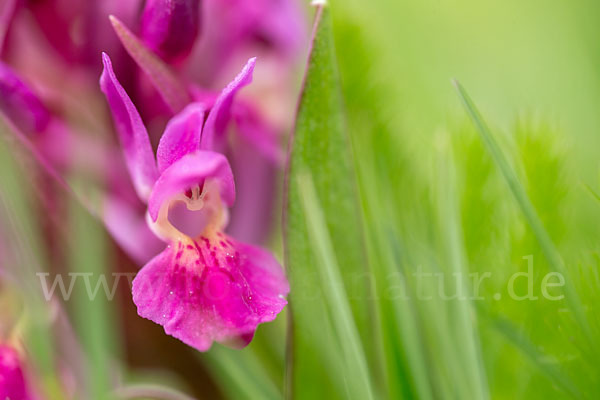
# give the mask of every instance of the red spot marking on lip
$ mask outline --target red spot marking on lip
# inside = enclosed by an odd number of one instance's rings
[[[206,261],[205,260],[201,249],[199,244],[198,243],[194,241],[194,244],[197,250],[199,259],[202,264],[202,265],[206,265]]]
[[[215,252],[216,251],[211,251],[210,255],[211,255],[213,263],[216,267],[220,267],[220,264]]]
[[[221,247],[226,247],[226,243],[223,241],[218,242],[220,243]]]
[[[194,249],[194,246],[193,246],[189,244],[185,247],[190,250]]]
[[[201,240],[204,241],[205,244],[208,249],[210,249],[210,245],[211,243],[209,239],[205,237],[201,237]]]

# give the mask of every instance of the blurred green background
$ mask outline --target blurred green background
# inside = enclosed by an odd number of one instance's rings
[[[333,2],[335,38],[357,169],[362,180],[363,203],[373,211],[366,219],[370,237],[379,223],[384,236],[394,236],[391,252],[398,251],[407,278],[417,269],[448,272],[455,260],[462,260],[463,269],[473,272],[492,272],[492,279],[481,286],[485,300],[472,305],[477,312],[472,322],[476,336],[461,344],[464,334],[453,332],[461,322],[451,304],[418,302],[414,306],[416,334],[421,340],[424,369],[432,394],[419,389],[414,360],[407,353],[412,344],[404,334],[399,374],[406,373],[412,381],[397,388],[405,397],[462,398],[595,398],[599,392],[594,357],[598,350],[583,337],[585,328],[573,321],[572,309],[563,302],[494,300],[493,295],[503,291],[511,275],[528,267],[523,257],[532,256],[537,295],[543,275],[550,270],[538,241],[465,112],[450,79],[458,79],[478,105],[569,270],[567,278],[575,284],[595,339],[598,333],[598,224],[600,207],[587,188],[599,192],[599,159],[598,6],[596,2],[520,1],[425,1],[413,2],[374,1],[366,5],[360,1]],[[485,366],[470,377],[467,371],[478,368],[479,356]],[[382,236],[375,236],[376,247],[381,246]],[[470,361],[471,346],[478,355]]]
[[[354,24],[355,32],[371,50],[367,82],[369,86],[379,85],[387,87],[387,95],[381,102],[390,123],[399,131],[410,131],[414,137],[428,136],[460,112],[452,87],[448,83],[451,78],[459,79],[471,92],[492,121],[504,129],[511,129],[516,117],[525,113],[543,117],[548,123],[557,124],[567,132],[577,150],[588,150],[578,154],[584,163],[595,160],[593,150],[598,146],[598,61],[599,55],[597,18],[599,14],[597,1],[564,2],[560,1],[423,1],[413,2],[383,1],[363,2],[350,0],[334,5],[333,10],[342,29],[347,23]],[[352,50],[344,48],[345,35],[353,33],[338,31],[336,38],[350,61]]]

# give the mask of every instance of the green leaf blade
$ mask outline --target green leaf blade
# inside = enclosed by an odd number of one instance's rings
[[[321,281],[320,264],[310,236],[300,190],[295,181],[299,174],[306,173],[312,175],[318,203],[323,210],[325,226],[332,240],[332,245],[356,326],[360,327],[361,345],[373,342],[366,339],[369,327],[365,260],[356,193],[356,180],[350,159],[349,142],[345,131],[344,113],[332,35],[332,23],[327,5],[318,5],[316,13],[312,45],[296,120],[296,125],[287,168],[284,219],[285,259],[291,285],[290,306],[292,319],[288,347],[287,396],[297,398],[323,397],[328,394],[335,397],[359,396],[359,393],[348,393],[348,385],[355,384],[347,379],[348,369],[355,368],[345,363],[335,332],[335,320],[324,304],[328,297],[323,294],[329,287]],[[302,385],[310,380],[311,386]]]

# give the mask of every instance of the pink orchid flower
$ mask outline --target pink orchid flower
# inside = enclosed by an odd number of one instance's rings
[[[145,121],[153,122],[157,115],[148,111],[148,98],[151,103],[156,103],[157,99],[167,106],[166,115],[172,116],[192,102],[201,103],[207,112],[214,108],[220,108],[219,117],[208,125],[214,130],[213,140],[214,149],[229,155],[238,183],[238,196],[241,200],[232,212],[232,224],[228,227],[228,231],[241,239],[255,243],[261,243],[269,232],[277,169],[283,164],[284,155],[279,143],[277,131],[263,116],[256,106],[254,99],[234,98],[237,91],[250,82],[250,74],[240,74],[238,82],[231,82],[222,93],[217,91],[203,89],[192,83],[177,76],[173,70],[159,58],[118,19],[112,18],[114,28],[125,48],[148,78],[154,90],[154,95],[142,96],[142,110]],[[223,106],[216,104],[224,101]]]
[[[6,345],[0,345],[0,399],[28,400],[32,399],[32,395],[31,395],[26,382],[19,354],[17,352],[13,347]]]
[[[240,75],[219,96],[206,116],[207,110],[201,103],[192,103],[170,120],[160,141],[155,158],[146,129],[136,108],[114,74],[110,58],[103,54],[104,69],[100,84],[110,106],[120,138],[129,172],[139,197],[148,204],[147,218],[150,227],[155,234],[167,243],[167,248],[144,266],[133,282],[133,299],[140,315],[163,326],[166,333],[201,351],[207,351],[215,341],[237,346],[245,346],[251,341],[258,324],[274,320],[287,303],[285,298],[290,288],[281,267],[274,257],[265,250],[238,241],[224,233],[228,220],[228,208],[234,204],[235,191],[232,171],[225,156],[215,151],[215,135],[221,119],[226,117],[234,95],[240,87],[249,83],[255,60],[251,59]],[[172,211],[179,205],[184,205],[186,210],[192,212],[186,219],[195,218],[196,232],[188,234]]]

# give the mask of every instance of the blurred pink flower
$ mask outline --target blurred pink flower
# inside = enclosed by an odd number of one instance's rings
[[[29,400],[33,398],[30,392],[25,379],[25,376],[19,355],[13,347],[4,344],[0,346],[0,399],[21,400]]]
[[[12,68],[0,61],[0,115],[4,117],[20,135],[20,139],[26,139],[31,142],[36,150],[57,170],[63,170],[70,167],[82,168],[99,175],[105,174],[106,167],[109,163],[107,149],[98,142],[77,134],[58,117],[51,112],[34,91]]]
[[[192,56],[190,63],[193,68],[192,75],[201,82],[217,81],[223,73],[228,73],[231,66],[250,54],[274,55],[289,68],[289,61],[297,58],[306,39],[306,27],[303,13],[299,6],[300,2],[295,0],[203,0],[203,11],[202,34]]]
[[[112,14],[129,23],[135,23],[143,0],[104,0],[100,1],[78,0],[37,0],[26,2],[27,6],[32,12],[39,27],[43,32],[46,39],[61,56],[70,63],[82,64],[92,68],[96,68],[98,55],[102,51],[117,52],[119,43],[111,32],[111,27],[107,17]]]
[[[0,5],[0,54],[3,48],[5,38],[9,27],[12,21],[15,12],[17,7],[17,0],[4,0]]]
[[[239,89],[250,83],[255,60],[251,59],[241,73],[221,93],[209,107],[199,102],[192,103],[170,120],[161,138],[155,159],[147,131],[136,108],[114,74],[110,58],[103,54],[104,70],[100,82],[113,114],[131,177],[139,197],[148,204],[148,223],[154,233],[168,244],[167,248],[143,267],[133,283],[133,297],[140,315],[163,326],[166,333],[201,351],[207,351],[215,340],[242,347],[250,342],[258,324],[273,320],[288,302],[284,299],[290,289],[283,271],[274,257],[264,250],[235,240],[222,232],[228,223],[228,208],[234,204],[235,191],[232,171],[225,156],[217,152],[220,131],[231,110],[234,96]],[[173,211],[180,205],[185,206],[184,214],[179,216]]]

